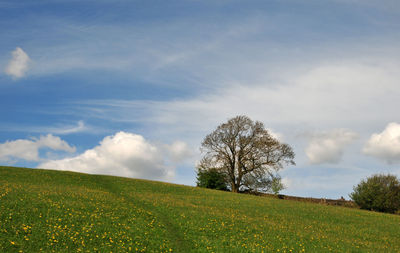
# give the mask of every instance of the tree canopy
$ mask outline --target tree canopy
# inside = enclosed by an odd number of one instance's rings
[[[237,116],[228,120],[227,122],[220,125],[211,133],[206,136],[202,142],[201,149],[204,155],[199,164],[197,169],[206,170],[213,169],[225,174],[227,182],[233,192],[238,192],[242,188],[254,190],[263,190],[271,185],[271,180],[276,177],[276,173],[286,165],[293,164],[295,155],[292,149],[288,144],[282,143],[272,136],[264,126],[264,124],[258,121],[253,122],[248,116]]]

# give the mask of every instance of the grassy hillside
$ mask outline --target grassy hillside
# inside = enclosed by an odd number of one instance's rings
[[[119,252],[124,251],[157,252],[315,252],[400,252],[400,216],[338,207],[223,192],[142,180],[55,171],[0,167],[0,252],[81,251]]]

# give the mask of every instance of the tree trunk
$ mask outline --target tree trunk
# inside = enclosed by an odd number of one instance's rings
[[[232,190],[232,192],[238,193],[239,191],[239,187],[234,183],[231,184]]]

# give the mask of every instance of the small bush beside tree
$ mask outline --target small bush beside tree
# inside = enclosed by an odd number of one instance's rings
[[[198,169],[197,174],[197,186],[200,187],[214,189],[227,191],[228,190],[226,177],[224,173],[220,172],[216,169],[211,169],[207,170],[203,169]]]
[[[377,211],[382,212],[395,213],[400,210],[400,183],[396,176],[392,175],[376,174],[366,179],[361,181],[358,185],[354,187],[354,192],[350,194],[351,199],[362,209]]]
[[[279,175],[272,178],[271,185],[270,190],[273,194],[278,195],[279,195],[280,191],[284,190],[285,189],[285,185],[284,185],[280,176]]]
[[[278,195],[280,191],[285,189],[281,176],[277,173],[276,174],[270,173],[267,174],[262,176],[256,177],[255,177],[250,174],[246,175],[243,180],[243,189],[252,192],[258,192],[271,193],[275,195]]]

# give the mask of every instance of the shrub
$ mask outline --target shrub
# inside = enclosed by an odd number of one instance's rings
[[[221,190],[228,190],[227,185],[227,181],[225,175],[221,172],[215,169],[207,169],[209,170],[202,169],[198,169],[197,174],[197,186],[207,188]]]
[[[400,183],[396,176],[392,175],[377,174],[370,177],[365,180],[362,180],[358,185],[354,187],[354,192],[350,194],[351,199],[358,205],[363,209],[378,211],[383,212],[394,213],[400,209]]]
[[[278,195],[280,191],[285,189],[285,185],[282,182],[282,180],[280,176],[279,175],[274,177],[273,178],[271,182],[271,186],[270,190],[273,194]]]

